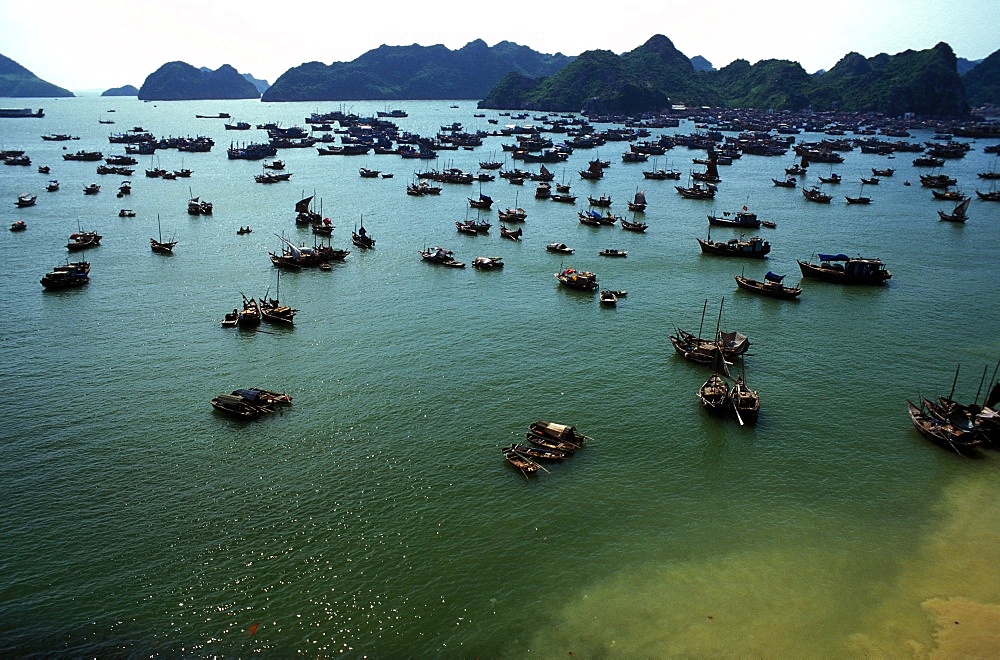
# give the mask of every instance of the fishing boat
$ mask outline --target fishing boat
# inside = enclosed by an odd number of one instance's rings
[[[608,306],[616,306],[618,301],[618,297],[616,292],[611,290],[602,290],[599,295],[599,301],[601,305]]]
[[[9,230],[13,232],[18,232],[27,230],[27,224],[22,220],[17,220],[10,225]]]
[[[116,195],[119,199],[125,196],[131,194],[131,182],[126,180],[121,183],[118,191]]]
[[[285,166],[284,162],[281,160],[274,160],[264,164],[263,167],[264,169],[277,170],[283,170]]]
[[[539,470],[540,466],[528,457],[520,453],[515,449],[511,447],[502,447],[501,451],[506,461],[515,467],[526,477],[531,474],[535,473]]]
[[[98,184],[94,183],[88,185],[83,188],[84,195],[94,195],[99,193],[101,186]]]
[[[681,176],[681,172],[677,170],[671,170],[655,169],[651,171],[644,171],[643,175],[645,179],[656,180],[679,180]]]
[[[810,188],[803,188],[802,191],[803,196],[809,201],[817,203],[830,203],[832,196],[823,193],[818,187],[814,186]]]
[[[644,212],[647,206],[645,195],[643,190],[637,190],[632,201],[627,202],[627,206],[630,211],[637,212]]]
[[[248,299],[243,295],[243,309],[239,311],[236,326],[241,329],[253,329],[259,326],[262,318],[261,310],[258,301],[254,298]]]
[[[60,185],[57,180],[50,180],[46,185],[46,192],[54,192],[59,190]]]
[[[281,271],[280,268],[277,272],[276,297],[270,298],[267,291],[260,299],[260,312],[263,320],[273,324],[292,326],[294,323],[294,318],[298,310],[281,304],[280,299],[280,275]]]
[[[528,428],[530,433],[539,437],[546,437],[580,447],[587,441],[593,439],[581,433],[574,426],[542,420],[539,420],[530,424]]]
[[[527,215],[525,210],[517,205],[517,195],[515,201],[515,207],[502,210],[498,209],[498,217],[501,222],[522,222],[526,220]]]
[[[1000,190],[993,190],[986,192],[982,192],[977,189],[975,192],[979,199],[983,201],[1000,201]]]
[[[612,206],[612,197],[605,195],[603,195],[597,198],[591,197],[588,196],[588,201],[591,206],[604,208]]]
[[[361,219],[360,227],[353,231],[352,232],[352,243],[362,249],[373,249],[377,241],[369,235],[363,224],[363,216],[362,214]]]
[[[581,271],[571,268],[567,268],[554,275],[558,282],[563,285],[574,289],[591,292],[596,291],[599,285],[597,277],[594,273],[587,271]]]
[[[760,397],[758,392],[749,388],[746,384],[744,379],[744,375],[740,374],[737,378],[729,393],[728,397],[734,414],[741,425],[748,424],[755,424],[759,415],[760,403]]]
[[[746,353],[751,345],[748,337],[736,331],[728,332],[721,331],[721,323],[724,300],[720,303],[720,309],[716,331],[712,339],[704,338],[702,334],[705,313],[707,308],[707,299],[704,303],[698,335],[676,328],[675,334],[668,336],[676,353],[685,359],[701,364],[711,364],[715,358],[717,351],[721,350],[724,360],[730,360]]]
[[[506,238],[515,241],[519,241],[524,231],[520,227],[515,230],[513,230],[502,225],[501,224],[500,230],[500,234],[502,238]]]
[[[100,241],[103,237],[95,231],[83,231],[81,230],[70,235],[66,248],[71,251],[77,251],[99,246]]]
[[[802,292],[801,287],[790,287],[782,284],[785,275],[776,275],[769,270],[765,275],[763,282],[742,276],[742,275],[734,277],[739,288],[766,296],[781,299],[796,299]]]
[[[820,254],[815,255],[820,263],[813,263],[812,256],[808,262],[797,260],[803,276],[843,284],[883,284],[891,278],[891,274],[880,259],[874,258],[851,258],[844,254]]]
[[[566,244],[562,243],[551,243],[546,245],[546,250],[552,252],[563,254],[571,254],[575,251],[573,248],[569,248]]]
[[[755,229],[761,227],[761,222],[755,213],[748,211],[747,207],[743,206],[742,210],[734,212],[724,212],[722,216],[716,216],[710,213],[707,217],[710,225],[717,226],[739,228],[751,228]]]
[[[157,215],[158,229],[158,239],[149,238],[151,249],[154,253],[163,254],[171,254],[174,247],[177,243],[177,241],[172,239],[168,241],[163,241],[159,214]]]
[[[582,445],[569,441],[560,440],[552,437],[537,434],[530,431],[525,433],[525,439],[532,445],[544,449],[562,452],[568,455],[580,449]]]
[[[757,236],[746,239],[731,239],[725,242],[719,241],[713,241],[709,235],[707,239],[696,238],[703,253],[720,256],[734,257],[765,258],[771,248],[770,243]]]
[[[579,174],[582,178],[590,180],[595,180],[603,178],[604,174],[604,165],[597,159],[589,162],[587,170],[580,170]]]
[[[957,190],[935,190],[931,190],[932,196],[935,200],[946,201],[960,202],[966,198],[966,195]]]
[[[23,193],[16,198],[15,205],[18,208],[26,208],[35,205],[37,200],[37,196],[26,193]]]
[[[292,404],[292,397],[285,393],[272,391],[257,387],[234,390],[233,395],[241,396],[251,402],[268,407],[278,405],[286,406]]]
[[[378,170],[374,170],[367,168],[363,167],[359,169],[359,173],[361,178],[379,178],[381,172]]]
[[[705,409],[711,414],[721,416],[727,413],[729,406],[729,390],[723,378],[717,373],[713,372],[712,374],[699,389],[698,396]]]
[[[909,414],[912,424],[922,436],[940,446],[953,451],[961,455],[968,455],[982,444],[982,438],[977,434],[970,434],[956,427],[948,421],[936,418],[920,406],[915,405],[912,401],[907,401]]]
[[[504,264],[502,258],[497,256],[477,256],[471,263],[472,267],[485,270],[488,269],[500,269],[504,267]]]
[[[710,184],[702,185],[698,183],[694,183],[691,187],[674,186],[681,196],[687,199],[713,199],[717,190],[716,186]]]
[[[821,175],[818,178],[821,183],[828,184],[839,184],[842,180],[841,175],[835,173],[831,173],[829,177],[825,177]]]
[[[795,188],[797,185],[797,178],[790,176],[783,180],[771,179],[775,187]]]
[[[203,201],[198,197],[189,198],[187,209],[188,214],[193,215],[211,215],[213,211],[213,205],[211,202]]]
[[[624,250],[620,250],[613,248],[606,248],[598,252],[599,256],[619,258],[623,258],[627,257],[628,252]]]
[[[950,214],[939,210],[937,212],[941,220],[944,221],[964,223],[968,219],[967,210],[971,201],[971,198],[966,198],[956,206]]]
[[[493,201],[491,197],[480,192],[478,199],[468,198],[470,207],[480,209],[487,209],[491,208]]]
[[[622,229],[625,230],[635,232],[645,232],[648,227],[648,224],[634,220],[628,221],[623,216],[620,220]]]
[[[84,261],[80,262],[72,262],[54,267],[50,272],[46,274],[41,278],[40,283],[47,289],[59,289],[80,286],[89,283],[89,278],[90,266],[89,262]]]
[[[556,450],[538,446],[534,446],[517,443],[512,443],[508,448],[516,453],[534,460],[540,460],[557,461],[564,460],[569,456],[570,452]]]
[[[220,394],[210,400],[211,405],[217,410],[229,416],[239,419],[250,420],[261,416],[264,411],[249,402],[241,396],[235,395]]]
[[[118,217],[125,218],[136,217],[136,212],[131,209],[126,209],[124,208],[119,210]]]
[[[465,263],[457,261],[453,258],[454,254],[452,250],[447,250],[437,245],[436,247],[428,248],[419,251],[423,260],[435,264],[456,268],[465,268]]]

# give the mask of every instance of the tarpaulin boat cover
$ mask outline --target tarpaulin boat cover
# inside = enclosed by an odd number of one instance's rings
[[[784,279],[785,275],[777,275],[770,271],[768,271],[765,276],[765,280],[780,283]]]
[[[834,255],[828,254],[823,254],[821,253],[816,256],[822,261],[846,261],[850,258],[844,254],[838,254]]]

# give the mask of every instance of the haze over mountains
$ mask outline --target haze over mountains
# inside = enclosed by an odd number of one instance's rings
[[[949,45],[943,42],[930,49],[866,57],[849,52],[830,71],[808,74],[798,63],[786,60],[764,60],[753,64],[739,59],[718,70],[703,57],[688,58],[665,36],[656,34],[636,49],[619,55],[603,50],[587,51],[576,57],[543,54],[505,40],[491,47],[478,39],[455,51],[442,46],[381,46],[349,62],[308,62],[287,70],[271,86],[226,64],[215,71],[181,62],[168,62],[149,75],[135,93],[141,100],[260,99],[264,101],[314,101],[438,99],[480,99],[481,108],[633,113],[662,110],[676,104],[755,108],[872,111],[895,115],[909,112],[929,116],[964,116],[971,105],[1000,104],[1000,50],[977,63],[957,58]],[[73,93],[39,79],[23,67],[0,54],[0,97],[72,97]],[[133,88],[126,86],[105,92],[110,95],[127,95]]]

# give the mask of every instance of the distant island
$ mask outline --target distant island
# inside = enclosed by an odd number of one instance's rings
[[[380,46],[347,63],[337,62],[327,65],[317,62],[303,64],[284,72],[262,96],[262,101],[334,101],[360,99],[391,100],[420,99],[482,99],[511,70],[530,77],[548,76],[557,72],[574,59],[560,54],[546,55],[512,42],[502,41],[491,47],[481,39],[470,42],[458,50],[451,50],[441,45]]]
[[[480,108],[562,111],[583,111],[589,113],[632,113],[656,111],[676,105],[785,110],[839,110],[857,112],[879,112],[894,116],[910,113],[934,117],[964,117],[969,111],[966,88],[957,71],[956,58],[949,44],[941,43],[925,51],[905,51],[892,56],[882,54],[869,58],[849,52],[827,73],[808,75],[798,63],[785,60],[764,60],[752,65],[745,60],[736,60],[718,71],[706,69],[701,62],[700,70],[663,35],[656,35],[638,48],[620,56],[608,51],[589,51],[580,55],[575,61],[551,77],[533,78],[510,72],[479,104]],[[969,80],[977,80],[977,90],[983,86],[973,74],[977,72],[995,81],[1000,68],[989,65],[989,57],[966,74]],[[988,102],[1000,100],[987,94],[973,97]]]
[[[950,45],[942,42],[930,49],[867,57],[849,52],[832,69],[809,74],[797,63],[789,60],[735,61],[718,70],[704,56],[686,57],[666,36],[657,34],[635,49],[620,55],[604,50],[586,51],[578,56],[548,55],[504,40],[491,47],[479,38],[454,51],[440,45],[380,46],[349,62],[310,62],[288,69],[271,85],[227,64],[214,71],[177,61],[166,63],[148,76],[139,89],[129,85],[105,91],[104,96],[136,96],[142,100],[260,99],[264,101],[318,101],[438,99],[480,99],[479,108],[532,110],[605,114],[660,112],[679,105],[754,109],[877,112],[896,117],[907,113],[930,117],[966,117],[971,107],[1000,106],[1000,50],[977,62],[956,57]],[[41,97],[74,96],[71,92],[42,80],[12,60],[0,55],[0,97]]]
[[[248,99],[261,98],[256,86],[240,74],[230,65],[226,64],[213,71],[209,69],[198,69],[187,63],[176,61],[165,64],[148,76],[138,91],[138,99],[148,101],[231,99]]]
[[[101,96],[108,97],[116,97],[137,96],[139,91],[137,88],[132,85],[127,85],[119,87],[108,89],[101,94]]]

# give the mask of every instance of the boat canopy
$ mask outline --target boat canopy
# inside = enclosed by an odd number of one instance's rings
[[[837,254],[835,255],[819,253],[817,256],[822,261],[845,261],[850,260],[848,256],[844,254]]]
[[[765,280],[780,283],[784,279],[785,275],[777,275],[770,271],[768,271],[765,276]]]

